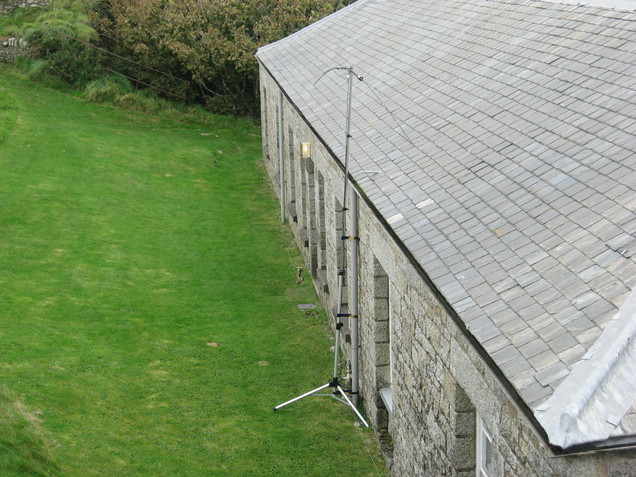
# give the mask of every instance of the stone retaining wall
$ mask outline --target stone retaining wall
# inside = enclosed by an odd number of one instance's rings
[[[7,11],[13,8],[19,7],[20,8],[32,7],[45,6],[49,4],[48,0],[0,0],[0,11]]]
[[[0,62],[7,63],[11,63],[15,62],[18,57],[27,55],[28,51],[24,49],[16,47],[8,46],[0,46]]]
[[[28,57],[30,53],[28,48],[28,44],[25,40],[16,38],[8,38],[4,39],[0,39],[0,62],[9,63],[15,62],[18,57]]]

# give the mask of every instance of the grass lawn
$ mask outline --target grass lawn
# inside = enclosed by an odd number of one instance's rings
[[[324,310],[309,315],[296,304],[317,302],[310,283],[295,284],[295,266],[300,260],[285,228],[279,225],[277,208],[261,165],[259,128],[242,121],[212,117],[206,122],[182,123],[93,104],[33,84],[14,74],[0,69],[0,384],[40,418],[35,424],[52,445],[51,472],[69,476],[257,476],[387,475],[372,431],[359,428],[349,408],[329,398],[311,397],[274,413],[271,407],[326,382],[331,374],[331,341],[325,329]],[[7,467],[18,446],[0,438],[0,475],[37,475],[28,465],[12,474]]]

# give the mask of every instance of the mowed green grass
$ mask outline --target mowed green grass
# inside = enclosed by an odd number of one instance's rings
[[[44,434],[53,444],[53,456],[63,476],[234,476],[386,475],[372,432],[358,427],[349,408],[329,398],[310,397],[274,413],[271,407],[328,381],[332,357],[322,309],[314,316],[298,309],[296,304],[316,302],[310,283],[294,284],[298,254],[276,214],[278,210],[262,169],[259,128],[237,120],[216,117],[202,123],[183,123],[91,104],[60,92],[46,90],[12,73],[0,72],[0,101],[12,102],[4,117],[16,119],[0,144],[0,383],[38,412]]]

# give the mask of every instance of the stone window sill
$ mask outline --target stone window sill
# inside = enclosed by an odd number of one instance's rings
[[[384,403],[388,412],[389,416],[391,416],[392,412],[392,390],[389,386],[389,388],[384,388],[380,389],[379,394],[380,392],[380,396]]]

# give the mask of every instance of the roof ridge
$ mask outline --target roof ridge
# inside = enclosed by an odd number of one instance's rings
[[[636,11],[636,0],[539,0],[544,2],[573,5],[584,7],[595,7],[607,9],[613,9],[631,11]]]
[[[259,53],[266,51],[281,42],[286,41],[290,39],[300,35],[312,29],[313,29],[327,20],[332,21],[334,16],[342,14],[347,11],[355,7],[359,7],[364,4],[368,2],[374,0],[358,0],[332,13],[305,27],[291,34],[272,43],[265,45],[257,49],[256,56],[258,57]]]

